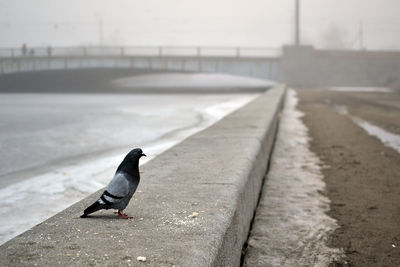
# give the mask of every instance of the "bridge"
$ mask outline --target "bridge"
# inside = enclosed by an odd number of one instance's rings
[[[279,80],[279,68],[281,49],[256,47],[140,47],[45,47],[36,47],[31,49],[7,48],[0,49],[0,74],[31,71],[91,68],[108,68],[141,69],[161,70],[191,72],[203,72],[224,73],[275,80]]]
[[[21,72],[48,70],[64,70],[90,68],[108,68],[161,70],[187,72],[201,72],[224,73],[266,79],[282,82],[294,86],[384,86],[396,88],[400,88],[400,51],[335,50],[318,50],[310,46],[286,46],[282,48],[248,47],[57,47],[53,48],[39,47],[24,50],[20,48],[0,48],[0,75]]]

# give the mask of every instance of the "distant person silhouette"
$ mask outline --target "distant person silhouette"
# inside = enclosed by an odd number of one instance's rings
[[[26,56],[27,52],[27,45],[24,43],[22,46],[21,51],[23,56]]]
[[[47,48],[47,56],[50,57],[52,56],[52,48],[53,47],[49,46]]]
[[[29,56],[33,57],[35,53],[34,49],[32,49],[34,48],[30,49],[29,54]]]

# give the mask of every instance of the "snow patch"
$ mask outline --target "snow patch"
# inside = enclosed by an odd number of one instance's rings
[[[326,190],[319,159],[309,148],[310,137],[308,135],[308,130],[301,120],[303,114],[296,109],[298,101],[295,90],[289,90],[287,96],[271,161],[271,166],[265,182],[259,207],[256,212],[256,217],[249,243],[250,250],[254,247],[261,251],[262,256],[250,254],[246,266],[253,266],[252,259],[259,259],[271,266],[328,266],[331,261],[338,259],[343,255],[343,250],[327,247],[328,235],[338,227],[337,222],[326,214],[329,209],[330,200],[319,192]]]
[[[379,127],[361,119],[356,117],[352,116],[353,121],[355,122],[361,127],[370,135],[377,137],[383,144],[394,149],[399,153],[400,153],[400,135],[397,135],[389,132]]]
[[[393,90],[389,88],[383,87],[330,87],[327,89],[332,91],[349,92],[393,92]]]
[[[400,135],[394,134],[387,131],[358,117],[351,115],[350,114],[347,107],[342,105],[335,105],[334,108],[337,112],[343,115],[349,115],[352,120],[358,125],[366,131],[369,135],[377,137],[381,142],[387,146],[392,148],[398,152],[400,153]]]

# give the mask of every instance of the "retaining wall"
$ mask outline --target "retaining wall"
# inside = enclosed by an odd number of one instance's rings
[[[84,208],[99,197],[101,190],[93,194],[19,236],[2,245],[0,249],[0,265],[36,266],[79,266],[96,265],[121,266],[236,266],[240,264],[241,250],[247,237],[273,144],[285,91],[283,85],[271,89],[244,107],[234,112],[212,126],[192,136],[141,167],[142,179],[137,192],[125,211],[134,218],[130,220],[120,219],[110,211],[99,212],[86,219],[79,218]],[[136,261],[139,255],[147,258],[146,262]],[[197,211],[198,217],[188,217]]]

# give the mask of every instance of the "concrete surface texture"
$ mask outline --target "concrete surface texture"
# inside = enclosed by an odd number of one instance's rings
[[[256,206],[277,126],[278,117],[285,89],[281,85],[270,90],[249,104],[233,113],[209,128],[189,138],[159,156],[142,167],[142,179],[137,192],[125,212],[134,217],[131,221],[119,219],[110,211],[99,212],[88,219],[79,218],[84,208],[99,196],[99,191],[3,245],[0,250],[0,265],[39,266],[70,265],[155,266],[236,266],[240,264],[241,249],[247,238],[250,223]],[[139,256],[147,257],[145,262],[136,260]]]
[[[335,220],[326,215],[330,203],[329,199],[321,194],[325,189],[319,158],[308,149],[310,140],[307,129],[300,119],[303,114],[296,109],[297,101],[296,92],[292,89],[288,91],[271,160],[271,164],[263,186],[261,198],[256,213],[245,255],[244,266],[252,267],[259,266],[328,266],[330,262],[340,259],[343,253],[340,249],[328,248],[327,243],[328,237],[338,226]]]

